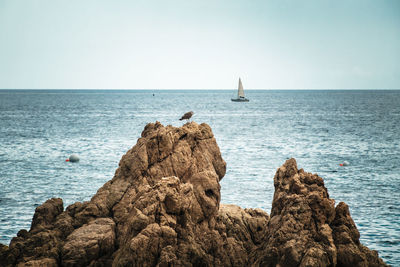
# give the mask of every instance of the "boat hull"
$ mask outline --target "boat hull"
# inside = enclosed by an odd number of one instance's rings
[[[232,98],[231,101],[236,102],[249,102],[249,99],[245,98],[241,99],[242,98],[235,98],[237,99]]]

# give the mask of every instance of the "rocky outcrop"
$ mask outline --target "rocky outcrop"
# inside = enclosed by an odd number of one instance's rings
[[[258,266],[387,266],[379,257],[376,251],[372,251],[360,244],[358,231],[349,213],[347,205],[342,202],[335,208],[335,201],[330,199],[322,178],[315,174],[307,173],[302,169],[298,170],[295,159],[289,159],[277,171],[274,178],[275,191],[267,233],[264,243],[251,256],[253,265]]]
[[[64,210],[62,199],[50,199],[36,209],[30,231],[22,230],[12,240],[9,246],[0,246],[0,261],[3,266],[220,266],[385,266],[377,254],[360,244],[358,232],[346,205],[342,202],[335,208],[334,201],[330,199],[322,178],[298,169],[294,159],[288,160],[277,172],[274,179],[275,193],[270,218],[267,213],[259,209],[243,209],[237,206],[220,204],[220,181],[225,174],[226,166],[212,132],[207,124],[188,123],[179,128],[164,126],[157,122],[148,124],[136,144],[122,158],[113,178],[101,187],[90,201],[71,205]]]
[[[335,218],[331,225],[333,232],[333,236],[337,250],[337,262],[339,266],[382,266],[383,264],[382,260],[378,256],[377,251],[371,250],[361,244],[359,240],[360,235],[352,218],[351,218],[347,204],[340,202],[335,210],[336,214]]]

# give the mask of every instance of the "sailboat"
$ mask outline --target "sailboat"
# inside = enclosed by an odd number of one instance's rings
[[[231,101],[238,102],[249,102],[249,99],[245,98],[245,96],[243,87],[240,77],[239,80],[238,91],[237,98],[232,98]]]

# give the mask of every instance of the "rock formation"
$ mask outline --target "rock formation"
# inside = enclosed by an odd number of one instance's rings
[[[344,202],[340,202],[335,209],[335,201],[330,198],[322,178],[315,174],[307,173],[302,169],[298,170],[296,161],[292,158],[288,160],[277,171],[274,178],[274,184],[275,190],[267,233],[264,243],[251,256],[254,266],[387,266],[379,257],[376,251],[372,251],[360,244],[359,239],[360,235],[350,215],[348,207]]]
[[[225,174],[226,166],[212,132],[207,124],[188,123],[179,128],[164,126],[158,122],[148,124],[134,147],[123,156],[113,178],[101,187],[90,201],[69,205],[64,212],[62,200],[53,198],[36,208],[30,231],[22,230],[11,241],[9,247],[0,244],[0,266],[386,266],[377,253],[360,244],[358,231],[350,215],[346,204],[340,203],[335,209],[334,200],[330,199],[322,178],[297,169],[296,160],[290,159],[278,170],[274,178],[275,192],[270,218],[267,213],[259,209],[243,209],[237,206],[220,204],[220,181]]]

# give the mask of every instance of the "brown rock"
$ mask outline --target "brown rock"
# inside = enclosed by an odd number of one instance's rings
[[[339,266],[383,266],[384,262],[379,258],[377,252],[369,249],[361,244],[359,240],[360,235],[352,218],[351,218],[348,205],[341,201],[336,208],[336,214],[335,219],[332,223],[331,226],[334,232],[333,235],[334,241],[337,248],[337,261]]]
[[[378,256],[365,247],[365,252],[360,248],[359,234],[345,204],[341,202],[335,209],[334,200],[330,199],[322,178],[314,174],[304,172],[302,169],[298,170],[295,159],[289,159],[278,169],[274,178],[275,190],[267,236],[265,243],[252,254],[253,265],[260,266],[386,266]]]
[[[27,262],[21,263],[18,264],[17,267],[53,267],[58,266],[56,260],[51,258],[42,258],[44,259],[35,260],[31,260]]]
[[[86,266],[90,264],[94,265],[97,260],[103,257],[110,257],[115,249],[115,224],[113,220],[109,218],[100,218],[90,222],[90,223],[82,226],[71,233],[66,239],[61,251],[62,266]]]
[[[9,249],[8,246],[4,245],[0,243],[0,263],[6,263],[7,261],[7,257],[9,253]]]
[[[333,221],[335,214],[334,201],[329,198],[327,190],[324,186],[322,178],[297,169],[297,165],[295,159],[291,159],[286,161],[284,165],[278,169],[274,178],[275,193],[272,205],[271,216],[268,228],[267,240],[260,251],[258,259],[255,261],[255,265],[276,266],[274,265],[287,266],[336,266],[336,249],[331,234],[329,223]]]
[[[274,179],[275,193],[270,219],[267,213],[259,209],[243,209],[234,205],[220,205],[220,181],[225,174],[226,166],[209,125],[190,122],[179,128],[164,126],[157,122],[146,125],[136,145],[123,156],[113,178],[102,186],[90,201],[70,205],[64,210],[61,199],[50,199],[36,209],[30,231],[22,230],[12,240],[9,247],[0,246],[0,266],[223,266],[333,266],[337,265],[384,266],[376,253],[361,245],[358,232],[344,204],[339,204],[336,210],[321,177],[298,170],[294,159],[287,161],[277,172]]]
[[[31,231],[38,230],[38,228],[43,227],[52,227],[52,223],[54,223],[55,219],[63,210],[63,203],[62,199],[58,198],[53,198],[48,200],[44,203],[36,208],[33,218],[31,226]]]

